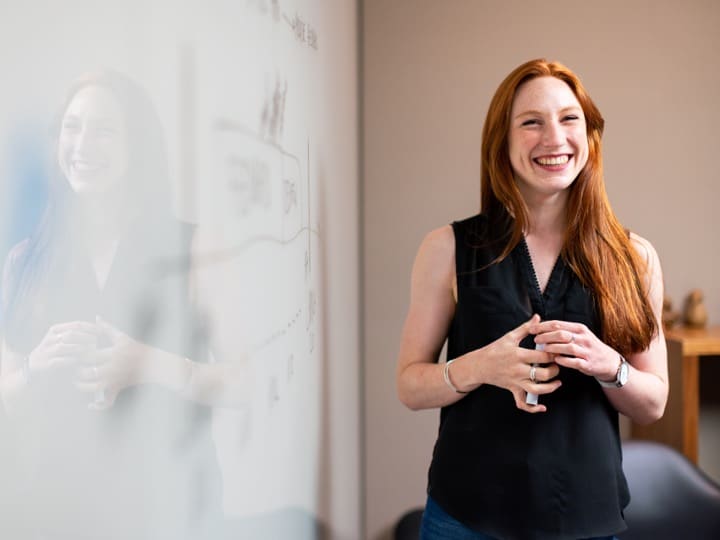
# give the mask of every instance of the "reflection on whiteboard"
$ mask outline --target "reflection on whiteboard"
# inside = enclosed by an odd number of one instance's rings
[[[0,39],[22,43],[35,62],[1,60],[15,80],[24,81],[28,74],[46,79],[34,80],[14,96],[38,117],[52,118],[55,97],[64,93],[71,79],[100,65],[127,75],[151,94],[169,144],[170,156],[149,147],[143,149],[163,163],[163,178],[175,184],[179,217],[195,226],[191,237],[166,235],[157,227],[139,227],[121,255],[148,265],[114,274],[120,283],[159,279],[168,298],[157,299],[138,286],[129,294],[119,294],[115,306],[130,314],[126,325],[150,335],[166,321],[147,316],[144,306],[155,303],[178,318],[197,307],[202,316],[201,331],[184,319],[167,331],[176,342],[196,340],[171,358],[175,379],[161,389],[169,405],[158,408],[152,382],[128,385],[150,387],[147,394],[124,389],[91,414],[68,379],[62,394],[80,412],[66,423],[45,426],[69,455],[76,452],[68,436],[72,424],[89,440],[77,464],[75,486],[103,484],[92,473],[98,453],[94,434],[75,421],[79,417],[107,436],[101,461],[121,477],[129,462],[115,463],[117,433],[107,426],[144,417],[142,435],[123,443],[138,463],[149,463],[141,445],[181,420],[191,426],[175,448],[172,464],[187,474],[187,485],[172,484],[170,473],[142,498],[130,495],[150,523],[163,501],[175,498],[189,510],[159,517],[157,523],[172,523],[192,536],[185,523],[210,512],[211,504],[195,486],[209,483],[208,466],[221,476],[222,518],[228,528],[205,538],[242,537],[265,538],[262,525],[252,525],[253,535],[232,534],[231,525],[279,515],[289,508],[313,519],[318,514],[323,340],[321,255],[323,232],[318,205],[318,179],[315,165],[325,133],[318,133],[319,55],[324,45],[316,21],[320,8],[312,0],[246,0],[209,3],[131,0],[88,6],[81,17],[50,1],[45,7],[50,23],[35,21],[32,10],[14,12],[15,24],[4,24]],[[62,484],[45,498],[54,504],[27,507],[19,494],[26,485],[9,471],[0,487],[0,502],[8,492],[18,516],[30,515],[39,523],[50,515],[72,530],[81,530],[53,494],[62,492],[72,504],[74,494]],[[119,520],[134,521],[121,504],[112,505],[108,495],[87,489],[82,500],[97,506],[82,506],[91,519],[82,525],[102,530],[102,511],[112,508]],[[189,399],[193,384],[203,380],[203,373],[219,387],[211,399]],[[200,409],[211,420],[212,438],[198,438],[194,418],[183,411]],[[10,379],[30,381],[23,354],[3,357],[3,365],[16,367]],[[4,140],[13,138],[12,128],[27,118],[2,123],[0,155],[4,170],[9,161]],[[27,173],[4,177],[3,192],[18,193]],[[90,378],[97,385],[99,365],[80,367],[86,394]],[[47,154],[44,139],[30,149],[38,161]],[[96,161],[74,157],[79,169],[98,168]],[[26,538],[8,521],[0,526],[0,535],[9,527],[12,538]],[[70,309],[77,303],[68,286],[61,303]],[[32,477],[38,463],[49,469],[50,460],[27,459]],[[23,436],[38,428],[32,423],[15,422]],[[164,538],[160,529],[137,534],[134,538]],[[135,468],[133,477],[150,480],[152,471]],[[100,357],[100,339],[93,338],[91,356]],[[0,108],[3,116],[16,105],[10,97]],[[29,37],[47,34],[47,42],[30,43]],[[55,531],[49,538],[80,538]],[[91,315],[89,324],[95,332],[101,323]],[[129,411],[124,418],[115,407],[117,402]],[[292,538],[313,537],[312,530],[306,535],[296,530]],[[168,207],[167,228],[176,227]],[[7,242],[9,225],[2,224],[3,241]],[[111,335],[118,343],[126,338],[121,332]],[[133,144],[141,148],[142,137],[133,135]],[[154,460],[167,462],[165,454],[155,453]],[[19,205],[27,216],[27,196]],[[52,176],[42,166],[37,176]],[[146,178],[158,181],[161,174],[149,174]],[[151,213],[141,215],[154,225]],[[117,202],[108,196],[109,210]]]

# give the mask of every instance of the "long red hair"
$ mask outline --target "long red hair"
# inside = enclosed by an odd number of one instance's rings
[[[482,135],[481,208],[491,221],[508,231],[507,241],[498,260],[504,259],[520,241],[529,223],[527,207],[515,181],[508,151],[508,138],[511,110],[517,89],[525,82],[538,77],[550,76],[562,80],[571,88],[584,112],[587,127],[588,153],[587,163],[569,189],[567,208],[567,228],[561,255],[583,284],[594,293],[601,324],[601,339],[622,354],[646,350],[658,328],[647,294],[647,286],[643,278],[648,266],[631,244],[627,231],[621,225],[612,210],[607,197],[603,176],[601,144],[604,122],[602,115],[587,93],[578,77],[564,65],[537,58],[520,65],[503,80],[490,103]]]

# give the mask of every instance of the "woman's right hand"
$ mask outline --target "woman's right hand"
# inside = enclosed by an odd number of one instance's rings
[[[98,328],[95,324],[83,321],[70,321],[72,322],[61,323],[51,326],[38,346],[28,355],[28,364],[31,375],[44,373],[62,366],[75,365],[87,359],[89,355],[93,354],[97,347]]]
[[[543,404],[533,405],[526,403],[527,392],[540,395],[555,392],[561,385],[561,381],[557,379],[553,380],[559,373],[559,366],[555,363],[551,354],[537,350],[520,347],[521,341],[529,335],[531,326],[539,322],[539,315],[534,315],[531,319],[506,334],[478,351],[477,367],[478,379],[485,383],[509,390],[513,395],[517,408],[531,413],[547,411]],[[534,364],[535,383],[531,378]]]

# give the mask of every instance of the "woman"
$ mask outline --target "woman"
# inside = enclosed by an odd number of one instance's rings
[[[108,538],[213,538],[219,521],[220,480],[209,430],[209,409],[196,404],[211,401],[204,362],[208,345],[189,301],[187,272],[164,272],[162,262],[188,260],[190,229],[173,218],[167,162],[160,123],[150,99],[135,83],[117,72],[99,72],[82,77],[71,88],[57,127],[56,153],[57,173],[50,180],[48,206],[33,235],[12,249],[4,269],[3,292],[5,318],[0,387],[21,458],[16,492],[24,497],[28,522],[17,526],[31,538],[53,539]]]
[[[483,130],[481,185],[481,214],[432,231],[423,239],[413,268],[410,306],[403,332],[397,371],[398,396],[411,409],[441,407],[440,427],[429,473],[428,498],[422,526],[423,539],[550,539],[609,538],[625,528],[622,513],[630,498],[622,470],[618,411],[639,423],[653,422],[662,416],[668,395],[666,350],[660,320],[663,294],[662,277],[657,254],[648,241],[623,229],[611,210],[604,187],[600,144],[604,121],[576,75],[563,65],[540,59],[518,66],[500,85],[491,102]],[[437,356],[447,336],[448,362],[437,366]]]

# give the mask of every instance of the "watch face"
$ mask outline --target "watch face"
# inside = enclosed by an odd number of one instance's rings
[[[627,362],[623,361],[620,366],[617,379],[618,386],[622,386],[626,384],[628,377],[629,370]]]

